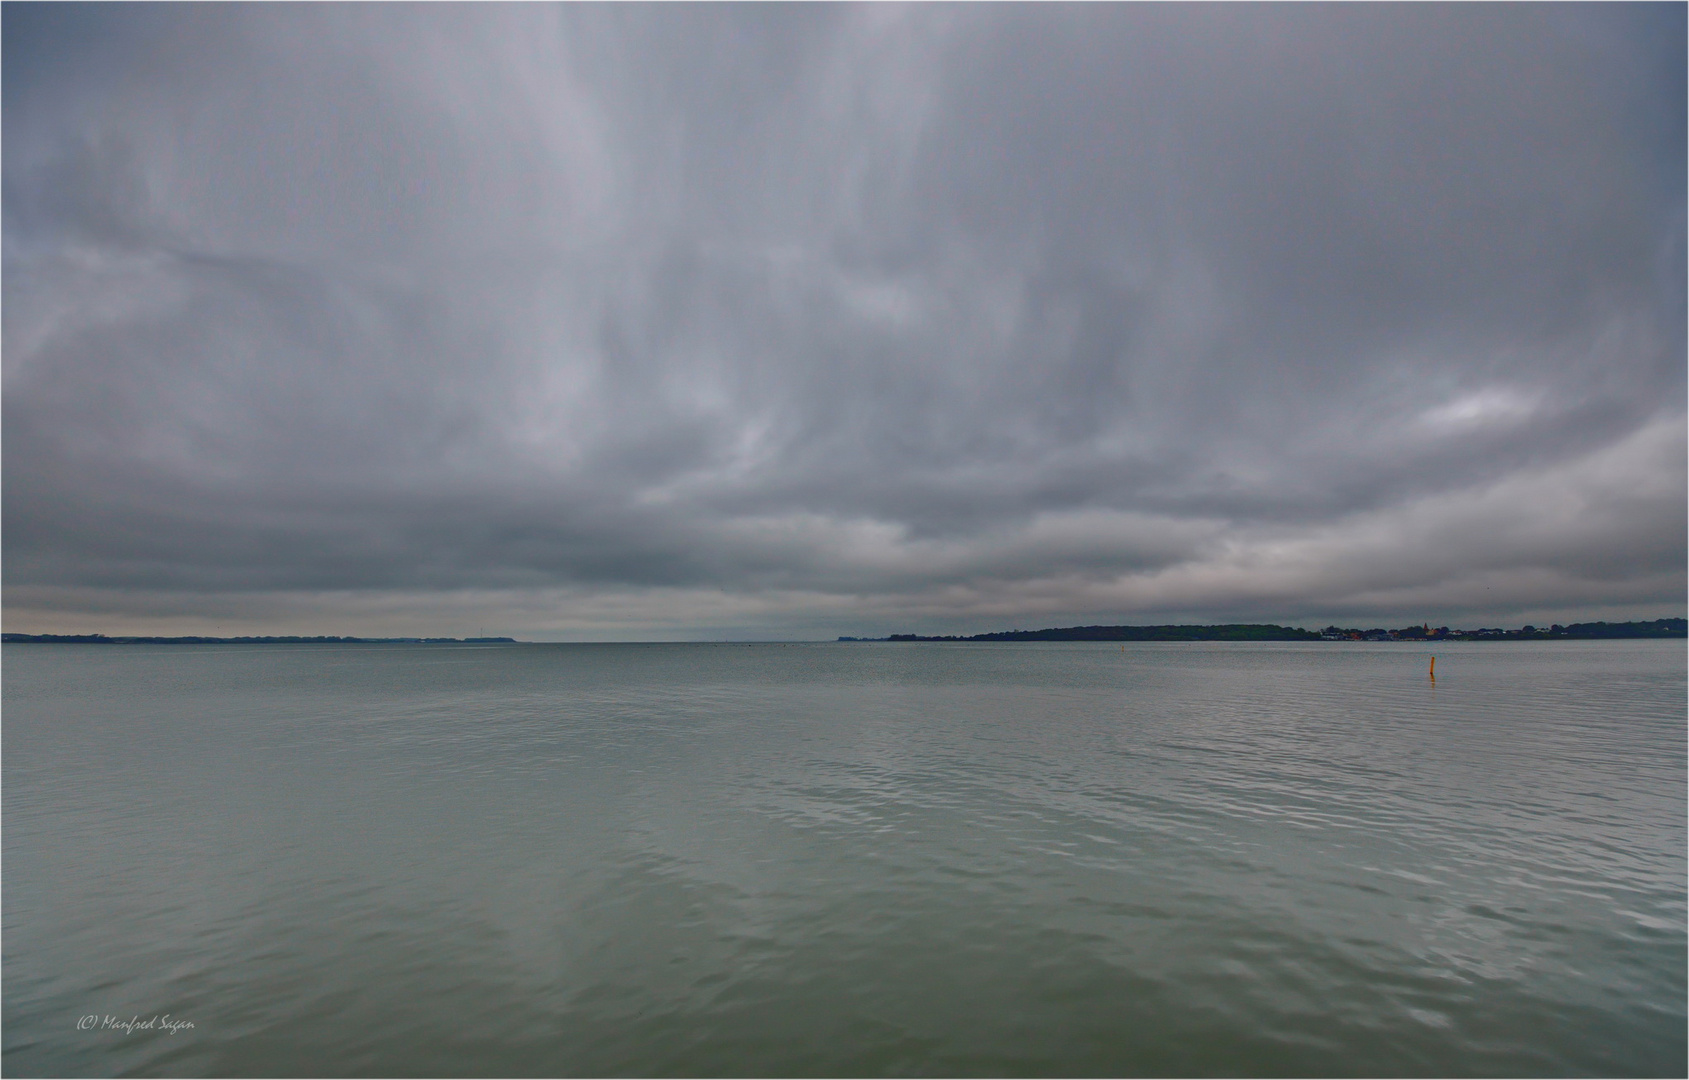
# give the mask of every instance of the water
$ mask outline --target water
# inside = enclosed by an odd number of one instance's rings
[[[1547,642],[1440,645],[1434,686],[1422,646],[1332,644],[629,645],[462,647],[302,646],[7,646],[4,653],[4,1071],[9,1075],[1685,1075],[1685,653],[1682,643]],[[106,1017],[192,1023],[176,1030],[103,1028]]]

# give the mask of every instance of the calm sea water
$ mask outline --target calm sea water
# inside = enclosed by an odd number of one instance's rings
[[[1333,644],[953,644],[174,647],[7,646],[4,651],[4,1071],[9,1075],[1682,1075],[1686,1074],[1685,649],[1681,643],[1544,642],[1440,645],[1434,685],[1422,646]]]

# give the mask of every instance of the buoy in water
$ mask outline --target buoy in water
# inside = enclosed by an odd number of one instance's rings
[[[1435,678],[1435,656],[1430,657],[1429,677],[1433,679]]]

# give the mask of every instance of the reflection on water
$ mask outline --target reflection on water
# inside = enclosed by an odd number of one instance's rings
[[[589,1075],[1170,1074],[1682,1075],[1685,1070],[1685,661],[1675,642],[1440,644],[1434,683],[1423,648],[1342,644],[1026,644],[739,646],[284,647],[7,646],[4,690],[4,1066],[9,1075]],[[77,1030],[78,1018],[168,1016],[192,1029]]]

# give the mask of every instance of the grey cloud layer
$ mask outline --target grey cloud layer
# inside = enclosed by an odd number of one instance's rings
[[[1642,609],[1679,614],[1684,590],[1684,28],[1682,7],[522,6],[9,6],[5,10],[5,572],[11,610],[200,615],[201,597],[389,597],[406,611],[463,610],[469,596],[554,597],[522,629],[566,633],[583,617],[641,626],[810,625],[877,612],[926,629],[1031,614],[1423,612]]]

